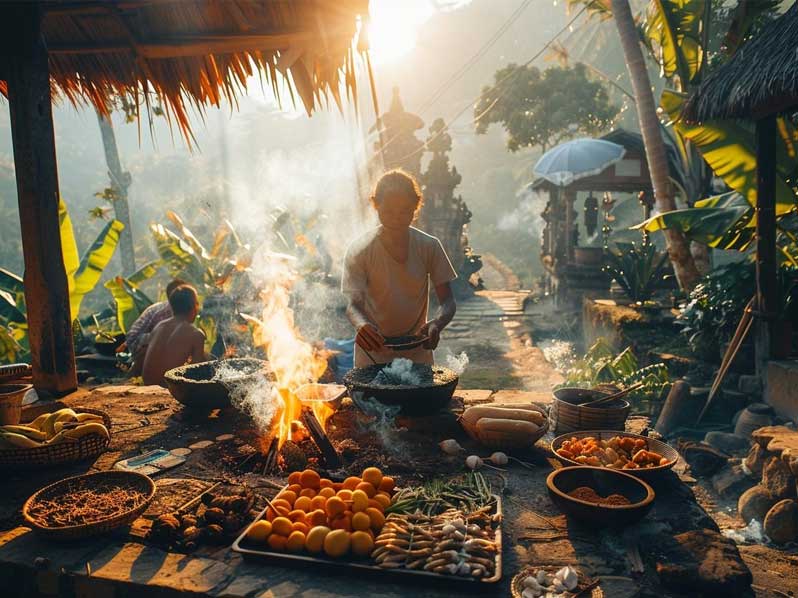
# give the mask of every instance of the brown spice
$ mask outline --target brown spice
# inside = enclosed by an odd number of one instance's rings
[[[592,488],[583,486],[575,489],[567,494],[569,496],[576,499],[603,505],[615,506],[628,505],[632,504],[630,500],[624,496],[619,494],[612,494],[606,497],[600,495]]]

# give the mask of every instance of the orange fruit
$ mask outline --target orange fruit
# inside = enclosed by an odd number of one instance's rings
[[[333,530],[325,536],[323,544],[324,552],[329,556],[334,558],[342,556],[349,552],[351,541],[349,532],[342,530]]]
[[[319,509],[312,512],[306,517],[306,521],[312,526],[321,526],[326,525],[327,521],[327,513],[323,510]]]
[[[383,510],[383,508],[382,504],[373,498],[369,499],[368,500],[368,504],[367,506],[371,508],[375,508],[381,511]]]
[[[285,536],[273,533],[268,537],[267,542],[268,546],[274,551],[281,552],[285,551],[288,538]]]
[[[269,521],[263,520],[259,520],[248,529],[246,538],[254,542],[261,543],[265,542],[267,538],[271,533],[272,529],[272,525]]]
[[[272,502],[276,500],[283,500],[287,502],[289,507],[293,505],[298,495],[294,492],[286,489],[279,493],[276,497]]]
[[[357,485],[362,482],[361,478],[353,476],[347,478],[343,483],[343,488],[345,489],[352,490],[356,489]]]
[[[290,473],[288,477],[288,483],[289,485],[296,484],[300,484],[300,477],[302,473],[303,472],[297,471],[293,471],[295,472]]]
[[[266,516],[267,520],[272,521],[278,517],[286,517],[290,511],[283,507],[277,507],[277,512],[270,507],[268,507]]]
[[[338,490],[337,495],[338,497],[347,502],[352,500],[352,491],[347,489],[343,489],[339,491]]]
[[[310,530],[306,536],[305,547],[310,553],[320,553],[323,549],[325,537],[331,532],[330,528],[323,526],[315,526]]]
[[[302,488],[300,484],[296,483],[297,484],[290,484],[290,485],[286,487],[285,491],[289,491],[294,492],[296,496],[299,496],[300,492],[301,492]]]
[[[355,490],[352,494],[352,510],[355,512],[364,511],[368,507],[369,499],[366,493],[362,490]]]
[[[311,500],[311,510],[315,510],[319,509],[323,510],[325,509],[326,501],[327,499],[323,496],[318,495]]]
[[[295,553],[300,552],[304,549],[305,545],[306,535],[301,531],[294,531],[288,538],[286,544],[286,550]]]
[[[285,517],[278,517],[272,521],[272,530],[273,534],[275,534],[287,537],[291,533],[292,529],[292,521]]]
[[[352,529],[362,531],[368,530],[371,526],[370,516],[364,512],[356,512],[352,517]]]
[[[294,504],[294,509],[303,511],[308,512],[312,510],[312,499],[306,496],[301,496],[297,498]]]
[[[309,488],[303,488],[300,493],[300,497],[307,497],[313,499],[316,495],[316,490]]]
[[[379,487],[381,483],[383,476],[381,470],[375,467],[369,467],[364,470],[361,477],[363,481],[371,484],[375,489]]]
[[[307,488],[318,489],[320,486],[320,477],[318,473],[310,469],[306,469],[301,473],[300,477],[299,482],[303,488]]]
[[[334,482],[332,485],[333,490],[334,490],[337,492],[342,489],[343,489],[343,483],[339,482]]]
[[[310,527],[305,523],[300,522],[296,522],[292,524],[292,530],[295,531],[299,531],[305,534],[309,531]]]
[[[322,487],[319,492],[317,496],[321,496],[327,498],[331,498],[329,497],[335,496],[336,492],[333,488],[329,487]]]
[[[332,518],[342,513],[346,510],[346,505],[343,500],[339,497],[332,497],[327,500],[325,509],[328,516]]]
[[[382,492],[379,492],[369,502],[377,502],[381,507],[381,511],[388,507],[391,503],[391,498],[386,494]]]
[[[330,480],[326,478],[321,478],[320,483],[320,488],[332,488],[334,483]]]
[[[371,483],[367,482],[362,482],[357,485],[356,490],[362,490],[366,493],[369,498],[371,498],[376,495],[376,489]]]
[[[281,498],[278,498],[271,501],[274,508],[285,508],[291,511],[292,504],[286,500]]]
[[[374,541],[367,531],[356,531],[351,534],[350,541],[351,550],[355,555],[362,556],[368,556],[371,552],[374,546]]]
[[[352,531],[351,518],[347,516],[342,514],[334,518],[330,522],[330,527],[333,529],[343,530],[348,531]]]
[[[383,476],[383,477],[379,485],[379,490],[389,493],[392,493],[395,487],[395,482],[393,478],[389,476]]]
[[[292,522],[305,522],[306,514],[305,512],[301,510],[295,509],[288,514],[287,518]]]
[[[385,518],[382,512],[375,508],[370,507],[365,511],[368,515],[370,519],[371,524],[371,528],[376,531],[381,530],[385,522]]]

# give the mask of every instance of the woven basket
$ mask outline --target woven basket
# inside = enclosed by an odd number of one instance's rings
[[[546,565],[537,567],[527,566],[512,578],[510,589],[513,598],[521,598],[524,590],[523,583],[524,579],[530,575],[534,575],[540,570],[545,570],[548,574],[553,575],[563,567]],[[598,587],[592,587],[590,591],[586,591],[588,587],[595,583],[593,579],[586,576],[576,567],[578,575],[578,587],[573,591],[557,595],[561,598],[571,598],[577,596],[581,598],[603,598],[605,593]]]
[[[0,468],[13,468],[48,467],[68,464],[94,458],[103,453],[110,443],[110,439],[98,434],[89,434],[75,441],[29,448],[0,449]],[[88,408],[76,407],[75,411],[82,413],[89,413],[101,416],[110,436],[112,423],[108,414],[102,411]]]
[[[135,472],[111,470],[66,478],[40,489],[25,502],[22,511],[25,522],[38,532],[54,540],[78,540],[108,532],[131,523],[146,511],[156,492],[155,483],[147,476]],[[110,483],[133,488],[145,494],[146,498],[139,506],[112,517],[91,523],[62,527],[49,527],[40,525],[30,517],[30,509],[39,500],[55,500],[68,493],[77,486],[86,487]]]
[[[609,405],[590,407],[581,406],[577,403],[598,399],[611,393],[595,390],[590,390],[575,388],[562,388],[555,391],[549,417],[555,433],[560,434],[583,430],[623,430],[630,411],[630,405],[627,401],[620,399]]]

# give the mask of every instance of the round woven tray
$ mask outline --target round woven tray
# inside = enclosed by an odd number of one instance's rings
[[[110,439],[98,434],[89,434],[75,441],[29,448],[0,449],[0,468],[41,467],[47,467],[68,464],[93,458],[103,453],[110,443]],[[76,411],[82,413],[90,413],[102,416],[110,437],[112,423],[108,414],[102,411],[89,408],[75,407]]]
[[[25,522],[38,532],[54,540],[77,540],[109,532],[115,529],[129,524],[145,512],[156,492],[156,486],[148,476],[134,472],[113,470],[88,474],[66,478],[41,489],[34,494],[25,502],[22,511]],[[61,527],[42,526],[30,516],[30,510],[40,500],[55,500],[77,488],[85,488],[103,484],[113,484],[135,489],[145,494],[145,498],[141,504],[134,508],[109,518],[85,524]]]
[[[573,592],[568,592],[558,595],[561,598],[572,598],[576,597],[585,598],[603,598],[604,594],[600,588],[593,585],[595,580],[584,575],[580,569],[576,568],[579,580],[577,588]],[[553,576],[562,566],[547,566],[527,566],[512,578],[510,589],[513,598],[522,598],[524,588],[522,584],[524,579],[530,575],[536,574],[538,570],[543,570]],[[593,587],[588,590],[589,585]]]

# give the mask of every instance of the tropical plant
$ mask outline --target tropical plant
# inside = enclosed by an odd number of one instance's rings
[[[617,354],[606,340],[600,337],[581,359],[574,362],[565,374],[565,381],[557,387],[568,387],[591,388],[604,383],[622,387],[627,387],[642,381],[642,388],[631,393],[630,397],[642,400],[652,400],[661,396],[670,385],[670,377],[666,366],[662,362],[641,367],[630,346]]]
[[[644,302],[650,300],[662,278],[663,271],[668,254],[658,252],[652,243],[643,242],[642,244],[617,242],[615,250],[609,249],[605,255],[605,272],[621,286],[627,296],[634,302]]]
[[[139,287],[143,282],[153,277],[158,271],[162,264],[160,259],[147,264],[128,277],[117,276],[106,282],[104,286],[111,294],[114,302],[117,326],[119,331],[126,333],[133,323],[146,308],[154,303]]]
[[[477,121],[476,130],[478,134],[484,134],[492,123],[501,123],[509,135],[506,147],[513,152],[525,147],[541,147],[543,151],[566,139],[581,135],[595,136],[611,128],[619,115],[620,107],[611,103],[606,88],[603,83],[588,76],[587,68],[582,64],[577,64],[572,67],[551,67],[542,72],[534,66],[510,64],[494,73],[494,85],[485,87],[474,110]]]

